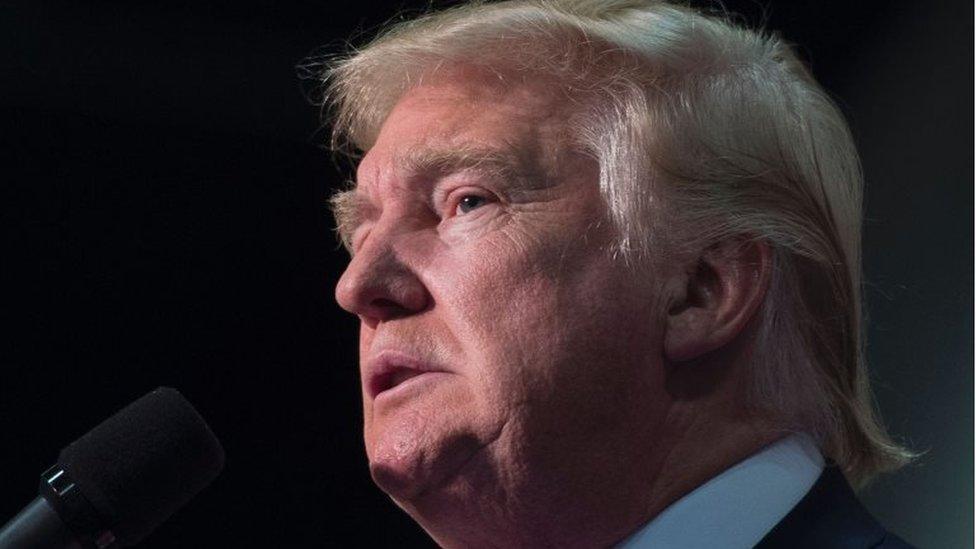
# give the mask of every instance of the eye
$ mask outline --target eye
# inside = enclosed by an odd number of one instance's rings
[[[473,210],[486,204],[488,201],[485,197],[476,195],[465,195],[460,198],[456,208],[455,215],[460,215],[468,213]]]
[[[490,191],[480,186],[465,186],[446,191],[446,195],[434,196],[433,201],[437,204],[443,204],[442,219],[466,216],[481,208],[494,205],[500,201],[498,197]]]

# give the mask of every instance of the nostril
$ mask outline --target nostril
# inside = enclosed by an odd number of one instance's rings
[[[381,244],[364,246],[354,258],[338,282],[336,289],[336,298],[342,308],[358,316],[368,324],[405,316],[422,311],[429,301],[426,288],[415,272],[408,266],[390,249],[381,247],[382,241],[373,240]]]
[[[379,320],[387,320],[409,314],[409,310],[396,300],[385,298],[374,298],[370,303],[369,309],[370,311],[369,315],[375,317]]]
[[[382,298],[377,298],[372,301],[372,306],[377,308],[384,309],[399,309],[403,307],[395,301],[390,299]]]
[[[364,323],[369,327],[374,329],[380,322],[392,320],[410,315],[411,311],[395,300],[386,298],[375,298],[367,302],[369,304],[357,311],[357,314]]]

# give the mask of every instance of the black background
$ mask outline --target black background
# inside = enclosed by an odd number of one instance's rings
[[[355,358],[356,322],[335,306],[331,292],[346,259],[333,237],[324,199],[345,178],[319,146],[326,138],[296,76],[295,64],[321,46],[338,53],[350,37],[356,43],[399,10],[416,13],[425,3],[277,2],[178,3],[0,0],[0,192],[4,215],[0,358],[0,523],[36,495],[37,475],[54,461],[60,448],[130,401],[159,385],[177,386],[197,407],[227,448],[227,468],[215,483],[157,531],[143,547],[429,546],[424,534],[370,483],[361,441],[358,378]],[[972,352],[973,4],[905,1],[764,3],[732,0],[726,6],[753,24],[763,21],[795,43],[849,116],[863,154],[867,179],[865,253],[872,373],[880,406],[895,437],[926,453],[917,463],[867,489],[863,499],[890,528],[917,544],[933,547],[971,547],[973,526]]]

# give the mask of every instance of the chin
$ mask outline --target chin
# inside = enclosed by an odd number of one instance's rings
[[[401,418],[389,425],[375,425],[366,436],[370,472],[374,483],[383,491],[395,499],[409,499],[426,489],[430,482],[432,468],[428,426],[421,418]]]
[[[424,489],[412,492],[408,497],[393,496],[393,501],[433,538],[438,546],[448,549],[471,547],[520,547],[511,538],[499,544],[501,531],[496,528],[505,517],[497,515],[500,508],[487,502],[500,500],[500,480],[493,472],[488,459],[480,452],[470,458],[458,472],[429,485]]]
[[[422,474],[418,467],[406,464],[392,463],[386,461],[370,462],[370,474],[376,486],[395,500],[400,501],[409,501],[417,497],[426,490],[429,483],[428,475]]]
[[[435,490],[421,493],[414,499],[407,501],[395,500],[396,504],[404,511],[443,549],[464,549],[474,547],[501,547],[513,549],[532,549],[542,547],[560,547],[537,535],[536,529],[546,525],[545,517],[528,518],[530,529],[523,529],[525,525],[520,523],[527,516],[519,510],[498,502],[507,501],[500,487],[486,484],[490,473],[483,478],[480,470],[477,475],[466,474],[455,478]]]
[[[391,426],[370,439],[369,463],[371,475],[375,484],[400,504],[418,499],[421,495],[436,493],[454,482],[461,471],[484,446],[475,435],[464,431],[453,431],[445,432],[428,423],[420,421],[405,421]]]

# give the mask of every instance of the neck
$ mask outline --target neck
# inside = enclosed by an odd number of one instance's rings
[[[722,420],[692,404],[675,401],[670,408],[665,423],[630,441],[631,452],[620,452],[615,463],[606,462],[587,479],[552,466],[548,475],[530,474],[519,493],[497,494],[492,489],[498,479],[484,478],[479,482],[454,487],[450,494],[430,494],[430,500],[411,502],[404,507],[442,547],[608,547],[626,538],[679,499],[718,474],[782,437],[784,433],[744,419]],[[634,447],[649,449],[638,456],[633,451]]]
[[[613,541],[620,541],[654,518],[673,503],[729,468],[788,434],[761,421],[742,418],[723,421],[716,421],[690,407],[675,405],[669,416],[669,431],[667,435],[673,442],[668,445],[670,449],[663,458],[651,477],[643,507],[643,513],[640,519],[631,523],[628,530]]]
[[[717,354],[693,364],[672,365],[668,367],[667,393],[673,398],[654,444],[663,449],[656,458],[653,468],[646,470],[647,486],[640,519],[629,524],[629,530],[613,541],[619,541],[651,520],[676,501],[727,469],[788,434],[775,422],[749,412],[743,407],[748,353],[737,348],[726,354]]]
[[[602,424],[602,429],[584,429],[587,438],[554,441],[552,447],[515,443],[521,441],[553,440],[552,436],[536,437],[512,430],[505,433],[513,439],[496,441],[503,447],[521,448],[520,452],[501,460],[492,452],[481,452],[465,466],[467,474],[456,475],[456,482],[415,501],[400,503],[443,547],[608,547],[626,538],[673,503],[728,468],[787,434],[772,424],[743,411],[740,361],[726,355],[710,361],[665,368],[664,385],[637,392],[645,396],[622,404],[632,421]],[[567,435],[581,429],[576,425]]]

